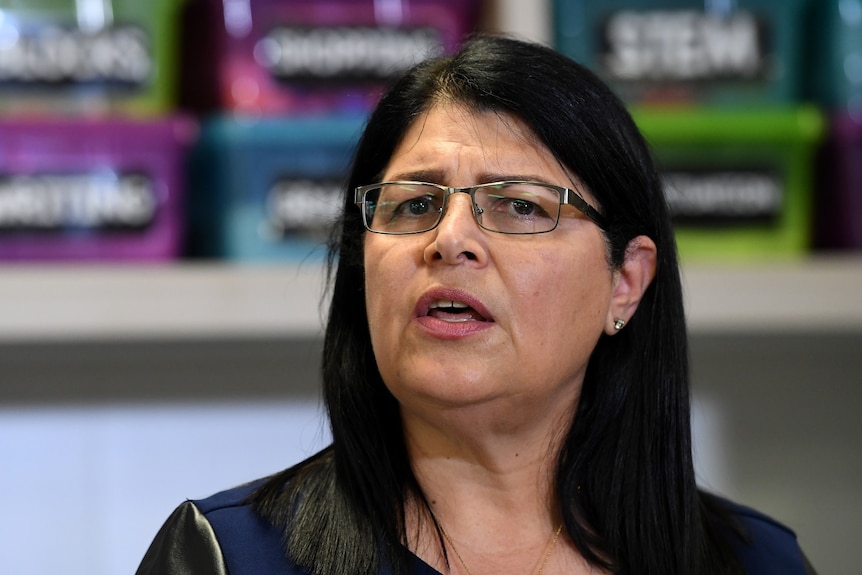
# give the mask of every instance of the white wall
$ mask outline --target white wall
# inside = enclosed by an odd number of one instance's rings
[[[306,457],[328,442],[328,433],[314,400],[284,400],[276,401],[243,401],[209,404],[158,403],[154,404],[119,404],[13,408],[0,408],[0,464],[3,468],[0,495],[0,573],[30,575],[116,575],[133,573],[153,536],[174,507],[186,499],[203,497],[215,492],[275,472]]]

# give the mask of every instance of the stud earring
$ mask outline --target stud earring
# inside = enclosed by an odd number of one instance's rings
[[[626,322],[621,318],[615,318],[613,326],[615,330],[620,330],[625,326]]]

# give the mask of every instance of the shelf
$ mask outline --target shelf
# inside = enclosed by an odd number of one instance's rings
[[[10,266],[0,270],[0,342],[107,340],[111,341],[161,338],[202,339],[256,336],[316,337],[322,333],[323,310],[318,302],[324,284],[322,268],[318,263],[287,266],[259,266],[183,263],[170,265],[38,266]]]
[[[324,282],[322,268],[317,262],[298,265],[201,264],[80,266],[7,265],[0,268],[0,342],[114,341],[171,338],[199,340],[252,337],[303,337],[316,340],[321,334],[325,309],[319,304]],[[689,326],[692,333],[735,332],[833,332],[862,331],[862,257],[820,257],[801,261],[752,264],[691,264],[684,267],[683,277]]]
[[[862,332],[862,259],[857,256],[819,256],[811,259],[770,262],[725,264],[689,264],[683,267],[683,281],[689,328],[692,333],[760,332],[775,333],[793,332],[820,333]]]

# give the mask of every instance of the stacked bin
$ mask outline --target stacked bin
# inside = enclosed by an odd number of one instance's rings
[[[180,0],[0,0],[0,260],[164,260],[179,257],[182,247],[185,150],[194,136],[194,126],[174,113],[176,43]]]
[[[194,256],[241,261],[303,260],[320,257],[328,229],[340,209],[350,157],[364,122],[389,80],[426,56],[453,51],[476,25],[480,2],[471,0],[194,0],[186,12],[182,101],[205,119],[192,163],[192,244]]]
[[[821,106],[828,118],[829,132],[817,162],[817,177],[815,241],[817,248],[835,250],[862,250],[862,0],[812,0],[806,19],[811,25],[815,48],[809,51],[806,70],[806,95]]]
[[[123,261],[139,260],[158,261],[176,258],[180,254],[183,228],[184,144],[193,137],[190,127],[174,120],[147,121],[115,118],[75,118],[0,120],[0,251],[0,259],[23,261],[68,260]]]
[[[328,229],[338,213],[343,195],[343,176],[362,125],[360,116],[301,118],[274,117],[261,121],[243,121],[225,116],[211,118],[204,124],[199,144],[193,155],[192,170],[194,177],[191,207],[192,236],[191,248],[197,255],[207,255],[233,261],[297,261],[322,258]]]
[[[823,131],[821,113],[802,101],[803,54],[806,48],[803,30],[806,0],[746,0],[730,1],[660,0],[554,0],[554,27],[556,48],[600,74],[627,103],[655,153],[672,212],[681,256],[687,260],[791,257],[806,253],[811,245],[813,169],[813,156]]]

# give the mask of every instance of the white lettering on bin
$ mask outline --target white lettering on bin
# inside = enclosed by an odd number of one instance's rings
[[[662,11],[646,12],[622,11],[611,16],[606,23],[604,30],[605,51],[602,57],[605,69],[612,76],[626,81],[645,80],[691,81],[730,78],[751,79],[763,74],[769,57],[764,53],[766,41],[763,28],[752,14],[740,10],[724,16],[694,11]]]

